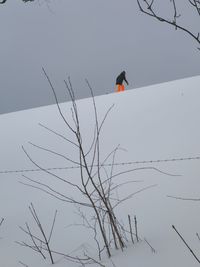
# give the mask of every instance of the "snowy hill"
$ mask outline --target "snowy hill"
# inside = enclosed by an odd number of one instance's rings
[[[200,76],[122,92],[101,96],[95,98],[98,115],[100,122],[108,109],[114,104],[103,126],[100,138],[100,158],[101,162],[118,144],[122,148],[116,156],[116,171],[121,172],[138,168],[142,169],[124,173],[117,182],[129,182],[116,193],[122,198],[149,186],[154,186],[149,189],[141,192],[124,202],[117,209],[117,215],[128,228],[128,213],[132,218],[137,215],[138,233],[142,241],[137,242],[133,245],[129,242],[124,252],[113,250],[112,262],[104,255],[102,263],[107,267],[115,266],[119,267],[123,266],[152,267],[198,266],[199,264],[177,234],[172,228],[173,224],[179,230],[196,255],[200,258],[200,242],[197,237],[196,233],[200,233],[200,224],[199,201],[186,201],[168,197],[171,196],[185,198],[200,199],[199,187],[200,167],[198,156],[200,156],[200,130],[198,118],[200,111],[199,101],[200,97]],[[44,226],[50,229],[55,210],[59,210],[52,237],[52,246],[54,250],[64,253],[80,253],[86,250],[94,257],[98,258],[91,232],[87,229],[77,225],[81,223],[74,206],[54,198],[34,188],[22,185],[29,182],[23,175],[36,181],[42,181],[63,193],[69,195],[73,194],[68,187],[41,171],[36,171],[37,167],[27,158],[22,148],[22,144],[33,160],[44,168],[55,168],[74,167],[73,163],[34,146],[27,142],[50,149],[71,158],[77,162],[78,154],[71,144],[38,124],[39,123],[71,140],[73,139],[60,116],[56,105],[44,107],[6,114],[0,116],[1,133],[0,144],[0,178],[1,182],[0,193],[1,204],[0,215],[4,220],[0,228],[0,267],[16,267],[20,266],[37,267],[51,266],[50,260],[45,260],[37,253],[30,249],[18,245],[15,241],[25,241],[28,237],[18,228],[27,222],[33,225],[28,207],[32,202],[37,211]],[[92,100],[88,98],[77,101],[80,122],[84,146],[89,148],[94,132],[94,116]],[[53,174],[70,177],[71,181],[79,180],[79,169],[52,169]],[[55,255],[56,266],[61,267],[68,266],[72,267],[77,265],[66,260],[63,256]],[[63,103],[61,108],[67,119],[72,123],[71,108],[71,103]],[[156,250],[154,254],[150,247],[145,240]],[[190,160],[185,158],[195,158]],[[95,264],[90,266],[99,266]]]

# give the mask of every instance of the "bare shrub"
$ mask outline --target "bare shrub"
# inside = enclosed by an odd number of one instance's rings
[[[54,186],[48,184],[23,175],[27,182],[21,182],[25,185],[35,188],[64,202],[72,204],[77,208],[79,216],[82,220],[82,225],[93,232],[93,236],[96,244],[99,260],[102,259],[101,255],[104,249],[111,258],[112,248],[124,250],[127,240],[126,233],[131,233],[132,242],[134,235],[139,242],[137,231],[137,222],[135,217],[135,224],[136,234],[131,230],[126,230],[116,214],[116,209],[119,205],[145,190],[155,187],[155,184],[144,187],[122,198],[117,195],[117,190],[128,184],[142,181],[124,181],[121,183],[115,183],[116,179],[128,173],[130,174],[136,171],[147,170],[152,170],[164,173],[154,167],[145,167],[135,168],[124,171],[114,172],[116,153],[121,149],[119,145],[103,159],[101,157],[102,152],[100,143],[102,129],[107,118],[113,107],[113,105],[106,111],[104,117],[99,119],[97,108],[92,89],[88,81],[86,80],[87,85],[90,91],[93,110],[90,114],[94,116],[94,128],[92,131],[93,137],[90,146],[86,147],[81,129],[80,118],[73,88],[70,79],[64,81],[68,93],[71,99],[71,122],[63,112],[57,98],[55,90],[45,70],[43,69],[44,74],[52,90],[57,106],[59,114],[63,121],[71,137],[69,138],[42,124],[40,126],[64,140],[76,150],[78,156],[76,160],[72,159],[69,155],[64,155],[46,147],[30,143],[33,147],[51,154],[57,157],[64,159],[69,163],[73,163],[75,168],[79,169],[79,178],[75,182],[67,178],[57,174],[52,171],[41,166],[33,159],[24,147],[22,147],[25,154],[32,163],[43,172],[49,175],[62,183],[65,187],[70,188],[73,196],[57,191]],[[82,262],[82,264],[93,262],[91,256],[85,254],[85,257],[73,257],[67,256],[67,258],[78,263]],[[83,208],[89,208],[92,215],[89,217],[84,213]]]
[[[25,226],[25,228],[20,226],[20,228],[30,239],[31,243],[29,245],[27,242],[23,241],[19,242],[18,240],[16,243],[24,247],[30,248],[31,249],[36,252],[37,252],[41,255],[43,259],[47,259],[46,252],[48,254],[52,264],[54,264],[53,256],[51,250],[50,243],[56,219],[57,211],[55,211],[55,212],[51,228],[49,235],[47,235],[41,223],[37,213],[32,203],[29,207],[29,210],[34,221],[37,227],[37,230],[39,230],[39,234],[34,234],[29,225],[26,221]]]

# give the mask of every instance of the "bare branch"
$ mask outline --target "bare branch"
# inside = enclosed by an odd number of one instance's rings
[[[179,197],[168,195],[167,196],[167,197],[179,200],[192,201],[200,201],[200,198],[187,198]]]
[[[151,249],[152,253],[156,253],[156,251],[147,240],[147,239],[144,238],[144,240]]]
[[[58,100],[54,87],[51,81],[44,68],[42,68],[42,70],[45,76],[46,77],[51,89],[52,89],[52,90],[56,103],[59,113],[64,122],[71,131],[75,134],[76,134],[75,130],[72,128],[66,119],[61,110]]]
[[[29,144],[39,149],[50,153],[65,159],[70,162],[73,163],[79,167],[80,167],[80,163],[71,159],[70,158],[65,156],[66,155],[63,155],[60,153],[54,151],[50,149],[46,148],[43,147],[32,143],[33,142],[29,142]]]
[[[130,215],[128,215],[129,226],[131,237],[132,243],[134,244],[133,234],[132,229],[132,227]]]
[[[81,191],[81,188],[79,186],[68,181],[53,173],[42,167],[35,162],[30,156],[24,148],[22,145],[22,148],[24,152],[31,162],[37,167],[41,170],[50,175],[58,179],[59,180],[60,180],[74,187],[75,187]]]
[[[148,0],[143,0],[142,2],[146,5],[146,9],[141,3],[141,0],[137,0],[137,3],[140,11],[146,15],[147,15],[159,21],[159,22],[163,22],[169,25],[174,26],[175,26],[175,29],[178,29],[186,33],[195,40],[198,44],[198,45],[200,44],[200,40],[198,35],[195,34],[190,30],[188,28],[181,25],[177,23],[177,18],[181,16],[177,14],[175,0],[172,0],[173,4],[174,10],[173,20],[165,19],[167,18],[162,17],[156,13],[152,7],[152,4],[153,0],[150,4]],[[196,9],[197,10],[199,15],[200,15],[200,11],[199,7],[196,6],[199,1],[193,1],[195,2],[189,1]]]
[[[55,224],[57,213],[57,209],[55,212],[53,221],[50,233],[48,240],[48,244],[50,242],[52,235],[53,229]]]
[[[153,184],[155,185],[151,185],[141,189],[133,193],[118,201],[117,200],[117,205],[116,203],[113,207],[113,210],[115,208],[120,204],[125,201],[126,201],[131,198],[135,195],[141,192],[157,186],[157,184]]]
[[[199,16],[200,14],[200,1],[196,0],[188,0],[191,5],[195,8],[198,14]]]
[[[78,145],[74,142],[67,138],[61,134],[60,134],[46,126],[40,123],[39,122],[39,126],[40,126],[49,131],[50,132],[51,132],[56,135],[60,137],[66,141],[70,143],[78,148]]]
[[[25,267],[28,267],[28,265],[20,261],[18,262]]]
[[[19,227],[20,229],[30,237],[33,244],[34,245],[30,245],[25,242],[15,242],[18,244],[22,246],[27,247],[37,252],[42,255],[43,258],[46,259],[46,257],[42,251],[43,249],[47,251],[48,253],[52,264],[54,264],[54,262],[52,252],[50,246],[50,241],[55,223],[57,211],[55,213],[51,229],[49,236],[49,238],[48,239],[41,223],[33,204],[31,203],[30,207],[29,205],[29,210],[42,236],[42,238],[40,238],[37,236],[32,234],[32,232],[27,222],[26,225],[25,223],[27,229],[26,231],[23,227]],[[37,244],[37,241],[41,242],[40,243],[40,245]]]
[[[192,254],[194,258],[195,258],[198,263],[200,263],[200,261],[193,251],[186,242],[182,236],[175,227],[173,224],[172,227],[177,234],[186,246]]]
[[[4,218],[2,218],[0,222],[0,227],[4,221]]]

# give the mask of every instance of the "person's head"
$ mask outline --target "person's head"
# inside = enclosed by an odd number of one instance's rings
[[[122,71],[122,74],[125,75],[127,73],[124,71]]]

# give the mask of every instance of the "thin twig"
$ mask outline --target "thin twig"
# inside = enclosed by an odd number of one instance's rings
[[[134,216],[135,225],[135,229],[136,237],[137,242],[139,242],[138,234],[137,221],[136,216]]]
[[[129,226],[131,238],[133,245],[134,243],[133,235],[132,228],[132,227],[130,215],[128,215]]]
[[[200,238],[198,233],[196,233],[196,235],[199,241],[200,241]]]
[[[174,230],[178,235],[183,242],[189,250],[198,263],[200,263],[200,261],[193,251],[186,242],[182,236],[175,227],[173,224],[172,227]]]
[[[25,267],[28,267],[28,265],[20,261],[18,262]]]
[[[147,240],[147,239],[144,238],[144,240],[148,245],[151,249],[152,253],[156,253],[156,251]]]
[[[4,218],[2,218],[0,222],[0,227],[4,221]]]
[[[179,200],[190,201],[200,201],[200,198],[187,198],[179,197],[168,195],[167,196],[167,197]]]

